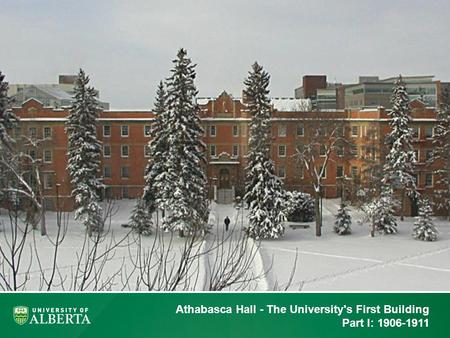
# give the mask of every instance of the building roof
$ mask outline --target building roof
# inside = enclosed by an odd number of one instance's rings
[[[270,102],[274,109],[278,111],[289,112],[299,111],[302,112],[311,110],[312,105],[310,99],[303,99],[289,98],[283,97],[281,98],[272,98]]]

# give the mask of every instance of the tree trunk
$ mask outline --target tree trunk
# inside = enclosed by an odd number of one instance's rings
[[[45,202],[43,198],[41,202],[42,203],[41,216],[41,235],[43,236],[47,235],[46,225],[45,212]]]
[[[315,208],[316,226],[316,236],[319,237],[321,236],[321,226],[322,226],[321,222],[320,203],[320,197],[319,193],[316,192],[315,195]]]
[[[405,211],[404,213],[405,203],[405,189],[402,189],[401,196],[401,205],[400,216],[400,220],[403,221],[404,219],[404,215]]]

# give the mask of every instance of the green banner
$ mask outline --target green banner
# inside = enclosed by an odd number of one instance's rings
[[[216,337],[277,337],[281,338],[300,337],[409,337],[450,337],[449,320],[450,293],[240,293],[2,293],[0,297],[0,337],[56,337],[60,338],[81,337],[194,337]]]

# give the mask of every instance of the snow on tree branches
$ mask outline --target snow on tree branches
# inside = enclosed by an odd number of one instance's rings
[[[206,181],[205,168],[206,160],[204,151],[205,145],[201,139],[203,132],[199,115],[199,109],[195,99],[197,92],[194,82],[196,76],[195,68],[184,49],[180,49],[173,63],[172,75],[166,80],[166,104],[167,110],[161,132],[161,149],[161,161],[165,161],[164,168],[156,178],[154,184],[160,195],[157,199],[158,206],[166,210],[163,222],[165,228],[172,230],[179,230],[181,237],[185,231],[191,232],[204,231],[207,223],[208,209],[206,194]]]
[[[428,197],[424,197],[419,200],[419,214],[416,218],[416,222],[414,223],[413,232],[413,237],[420,240],[427,241],[436,241],[438,237],[438,232],[434,225],[432,218],[433,213],[432,208],[430,201]]]
[[[399,205],[398,201],[394,198],[393,193],[391,188],[386,187],[382,187],[382,190],[380,196],[376,197],[369,203],[363,206],[362,209],[366,214],[363,220],[368,222],[372,228],[371,232],[373,237],[375,231],[385,234],[393,234],[397,232],[397,223],[394,216],[397,209]]]
[[[440,188],[435,190],[436,198],[436,206],[440,209],[447,209],[448,213],[448,218],[450,221],[450,92],[448,88],[446,88],[441,95],[441,103],[439,108],[437,111],[437,124],[434,129],[433,142],[434,149],[433,150],[432,162],[437,162],[443,164],[434,172],[437,178],[436,183]]]
[[[96,97],[97,93],[94,88],[88,86],[89,81],[89,77],[85,75],[84,71],[80,69],[75,88],[74,101],[69,114],[67,123],[66,132],[68,135],[68,164],[67,169],[71,177],[72,189],[72,195],[75,199],[76,207],[75,218],[82,220],[89,234],[95,231],[102,231],[102,211],[99,202],[98,190],[103,187],[97,176],[100,165],[101,144],[98,140],[96,134],[96,123],[100,108]]]
[[[270,118],[271,114],[268,88],[270,77],[256,62],[252,67],[248,77],[244,82],[246,87],[244,93],[247,106],[252,116],[250,124],[250,132],[248,162],[246,170],[247,174],[245,201],[250,206],[249,224],[246,231],[249,236],[256,239],[273,238],[278,238],[284,235],[284,228],[283,223],[286,219],[284,212],[284,195],[280,179],[274,174],[274,165],[269,155],[270,147]]]
[[[168,184],[168,178],[165,157],[168,152],[167,144],[170,131],[165,127],[167,123],[167,109],[166,102],[167,98],[164,83],[161,81],[158,86],[155,104],[153,112],[155,117],[151,132],[151,140],[148,145],[149,149],[149,158],[145,176],[145,182],[143,198],[151,214],[157,209],[158,199],[162,198],[160,193],[161,189],[157,189],[157,186],[164,187]]]
[[[341,203],[340,207],[336,216],[336,219],[334,227],[334,231],[339,235],[343,235],[350,234],[351,232],[351,217],[344,203]]]
[[[12,129],[18,120],[17,116],[10,110],[11,99],[7,96],[8,88],[8,83],[4,81],[5,76],[0,70],[0,149],[4,146],[10,149],[10,144],[12,140],[8,134],[8,130]]]
[[[395,81],[392,99],[392,109],[388,114],[390,118],[389,122],[391,129],[390,133],[386,136],[386,143],[389,150],[384,167],[385,174],[382,182],[391,186],[395,189],[400,189],[403,195],[405,193],[410,196],[416,196],[417,190],[414,176],[415,164],[416,160],[412,142],[413,137],[412,130],[408,125],[411,121],[409,103],[409,98],[401,76]],[[403,213],[404,196],[403,196],[401,212]]]
[[[145,203],[139,199],[134,209],[130,220],[129,225],[135,232],[142,235],[147,236],[151,235],[151,231],[152,221],[151,215],[146,207]]]

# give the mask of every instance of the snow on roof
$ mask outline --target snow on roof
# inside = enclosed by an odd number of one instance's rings
[[[272,98],[271,100],[271,104],[276,111],[291,112],[299,111],[301,112],[310,111],[312,107],[311,100],[309,99],[284,98]]]
[[[208,104],[208,102],[215,99],[216,98],[208,97],[198,97],[200,98],[196,98],[196,103],[199,105],[204,105]]]
[[[72,96],[68,93],[56,85],[48,85],[44,84],[42,85],[35,85],[37,88],[56,98],[61,99],[69,100],[73,100]]]

